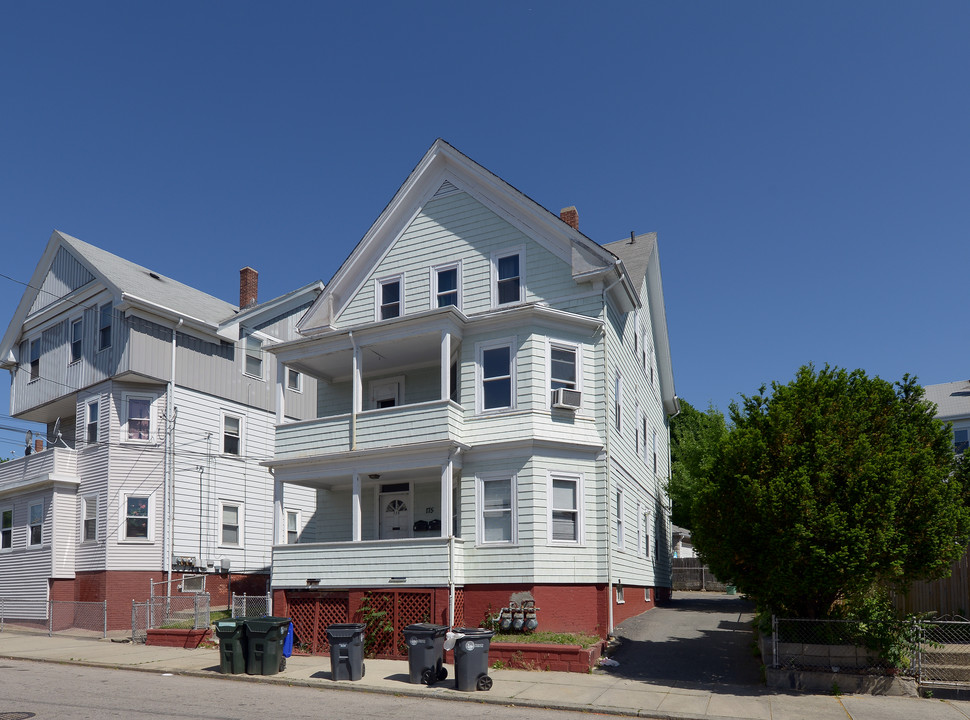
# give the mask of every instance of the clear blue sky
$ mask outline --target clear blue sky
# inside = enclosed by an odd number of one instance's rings
[[[261,300],[332,275],[436,137],[443,138],[551,210],[577,205],[581,230],[601,244],[655,229],[659,232],[666,306],[677,393],[696,406],[726,405],[773,379],[788,380],[802,363],[832,363],[894,380],[908,372],[931,384],[970,377],[970,336],[966,315],[970,251],[970,2],[866,2],[564,2],[263,2],[8,2],[0,10],[0,273],[27,282],[53,229],[58,229],[234,303],[238,298],[238,269],[247,264],[259,269]],[[9,323],[24,287],[0,277],[0,323]],[[0,453],[20,452],[20,434],[0,430]],[[8,382],[0,381],[0,425],[9,425]]]

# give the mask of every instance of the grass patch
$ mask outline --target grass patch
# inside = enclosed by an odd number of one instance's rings
[[[587,648],[600,641],[600,637],[592,635],[557,632],[535,632],[530,634],[514,633],[496,633],[491,642],[518,643],[533,643],[567,645],[578,645],[583,648]]]

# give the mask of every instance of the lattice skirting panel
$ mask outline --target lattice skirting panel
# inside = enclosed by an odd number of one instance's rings
[[[326,634],[326,628],[331,624],[349,622],[349,593],[334,593],[330,594],[287,592],[288,613],[293,623],[296,648],[300,652],[318,654],[330,652]]]

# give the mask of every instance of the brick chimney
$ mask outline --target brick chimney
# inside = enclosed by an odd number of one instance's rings
[[[44,439],[35,439],[34,444],[34,453],[41,453],[44,449]]]
[[[578,231],[578,212],[576,206],[569,206],[561,210],[560,215],[561,220],[565,222]]]
[[[257,304],[258,292],[258,272],[251,267],[247,266],[240,270],[240,293],[239,306],[241,310]]]

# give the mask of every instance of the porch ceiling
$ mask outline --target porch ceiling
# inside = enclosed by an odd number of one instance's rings
[[[416,334],[361,345],[362,365],[361,370],[364,377],[385,375],[407,367],[438,365],[440,361],[440,332]],[[290,366],[313,376],[334,381],[345,381],[351,378],[353,355],[353,348],[342,348],[287,361]]]

